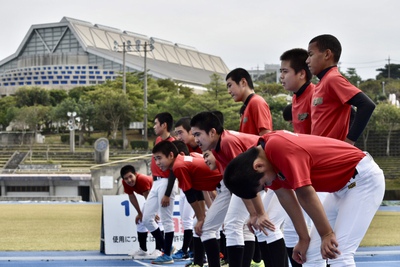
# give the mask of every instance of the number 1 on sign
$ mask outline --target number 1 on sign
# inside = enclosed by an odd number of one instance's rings
[[[122,204],[120,205],[125,206],[125,216],[128,216],[126,217],[130,216],[130,207],[129,202],[130,201],[126,200],[120,203]]]

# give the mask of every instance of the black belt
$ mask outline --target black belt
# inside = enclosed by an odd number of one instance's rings
[[[164,177],[158,176],[153,176],[153,181],[156,181],[161,179]]]
[[[358,173],[357,169],[355,168],[354,174],[353,174],[352,178],[356,178],[355,177]]]

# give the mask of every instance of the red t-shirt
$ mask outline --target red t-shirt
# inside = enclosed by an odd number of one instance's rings
[[[333,67],[325,74],[316,86],[312,101],[311,114],[312,123],[311,134],[316,135],[330,137],[344,141],[348,133],[351,108],[346,102],[350,100],[352,97],[361,92],[361,90],[354,86],[340,74],[337,67]]]
[[[188,143],[187,145],[189,152],[190,153],[195,152],[201,154],[202,154],[202,151],[200,147],[198,146],[194,147],[196,148],[191,147]]]
[[[143,193],[150,190],[152,186],[153,182],[153,178],[150,176],[149,176],[142,174],[136,173],[136,182],[134,186],[133,187],[128,185],[123,179],[122,182],[124,188],[124,192],[127,194],[132,194],[135,192],[138,194],[143,195]]]
[[[241,117],[240,122],[240,126],[239,131],[241,132],[258,135],[263,129],[272,130],[272,119],[269,107],[265,100],[260,95],[254,94],[249,101],[245,109],[244,113]]]
[[[151,171],[153,176],[156,176],[164,178],[168,178],[170,174],[170,170],[168,168],[166,171],[162,171],[156,164],[154,158],[155,157],[152,157],[151,162]],[[159,136],[158,136],[155,141],[155,144],[157,144],[162,141],[163,141],[161,137]],[[169,141],[173,141],[176,139],[170,136],[165,140]]]
[[[188,156],[178,155],[175,160],[172,171],[178,180],[178,185],[184,192],[192,188],[196,190],[205,191],[211,191],[215,190],[217,186],[222,179],[223,178],[220,172],[217,170],[212,171],[205,163],[203,159],[200,154],[193,153],[193,156]]]
[[[354,174],[355,168],[360,161],[365,155],[361,150],[345,142],[331,138],[302,134],[297,134],[287,131],[278,131],[265,134],[261,138],[265,140],[265,153],[278,175],[269,188],[273,189],[277,189],[281,187],[295,189],[308,185],[312,185],[317,192],[335,192],[343,188]]]
[[[223,174],[226,167],[231,160],[241,153],[245,151],[254,146],[256,146],[259,139],[259,135],[248,134],[234,131],[224,130],[220,137],[219,144],[216,148],[212,150],[213,155],[219,164],[216,164],[222,174]]]
[[[298,133],[309,134],[311,133],[311,106],[312,98],[315,88],[314,84],[310,83],[300,96],[294,94],[292,100],[292,123],[294,132]]]

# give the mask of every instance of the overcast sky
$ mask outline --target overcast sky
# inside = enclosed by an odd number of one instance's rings
[[[21,0],[8,1],[0,0],[0,61],[15,53],[32,24],[59,22],[64,16],[134,32],[194,47],[203,52],[221,57],[230,70],[240,66],[247,69],[264,68],[264,64],[280,64],[279,56],[286,50],[299,47],[307,49],[309,41],[315,36],[327,33],[335,35],[342,44],[342,53],[340,64],[342,72],[353,66],[362,79],[374,78],[378,73],[375,69],[384,67],[390,57],[390,63],[400,64],[400,0],[382,0],[378,1],[366,0],[288,0],[284,1],[278,0],[146,0]]]

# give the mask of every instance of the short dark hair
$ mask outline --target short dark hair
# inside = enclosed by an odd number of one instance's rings
[[[218,110],[213,110],[211,112],[220,120],[222,127],[224,124],[224,117],[222,112]]]
[[[253,147],[240,154],[232,160],[230,162],[227,166],[224,172],[224,182],[226,186],[231,192],[239,197],[246,199],[250,199],[255,197],[260,189],[259,180],[265,175],[254,170],[253,165],[254,162],[258,156],[258,151],[256,147]]]
[[[155,145],[152,150],[152,153],[161,153],[167,156],[171,153],[169,152],[173,152],[175,158],[178,154],[178,150],[176,146],[171,142],[166,140],[163,140]]]
[[[131,165],[126,165],[122,167],[120,171],[120,175],[122,179],[124,176],[125,175],[130,172],[133,174],[137,173],[136,172],[135,167]]]
[[[339,62],[340,56],[341,56],[342,48],[340,43],[338,39],[332,35],[328,34],[324,34],[315,37],[308,43],[310,44],[315,42],[320,52],[323,52],[328,49],[332,52],[334,56],[334,60],[336,63]]]
[[[306,74],[306,77],[307,81],[310,81],[312,77],[312,74],[308,67],[309,66],[305,63],[308,57],[308,53],[305,49],[299,48],[294,48],[283,53],[280,58],[281,61],[289,61],[290,63],[290,67],[294,69],[295,73],[296,74],[302,70],[305,70]]]
[[[243,78],[245,79],[248,85],[251,89],[254,89],[254,86],[250,75],[247,70],[246,70],[242,68],[237,68],[228,73],[225,80],[227,81],[230,77],[236,84],[239,84],[240,80]]]
[[[292,104],[288,104],[283,110],[283,117],[285,121],[291,122],[292,120]]]
[[[184,152],[183,153],[186,155],[190,155],[190,153],[187,145],[182,141],[178,140],[175,140],[171,142],[176,146],[176,147],[178,151],[178,153]]]
[[[175,124],[175,128],[176,127],[182,126],[188,133],[191,130],[190,123],[191,118],[189,117],[182,117],[184,118],[180,118]]]
[[[223,127],[221,122],[219,118],[212,112],[205,111],[197,114],[192,118],[190,123],[191,127],[196,127],[200,129],[200,130],[204,130],[208,134],[213,127],[216,130],[217,134],[221,134],[223,131]]]
[[[159,121],[160,125],[164,123],[168,124],[167,125],[167,130],[170,132],[172,130],[173,122],[173,118],[171,114],[167,112],[161,112],[163,113],[159,113],[154,117],[154,121],[156,119]]]

